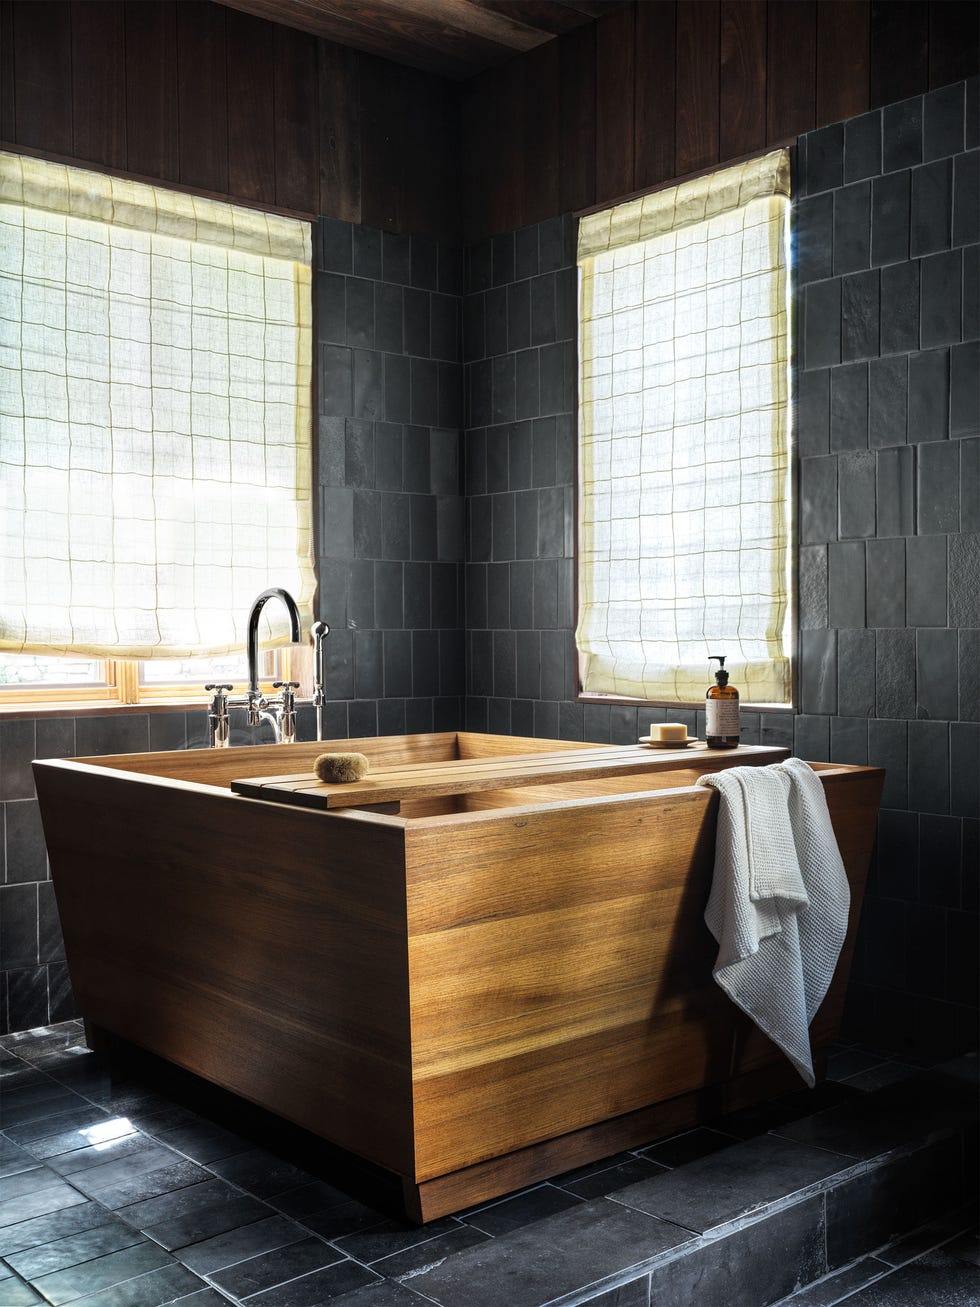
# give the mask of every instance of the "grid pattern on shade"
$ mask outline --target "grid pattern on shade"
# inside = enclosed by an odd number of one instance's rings
[[[789,600],[788,312],[787,283],[789,163],[787,151],[778,152],[583,219],[579,229],[580,305],[580,519],[578,640],[585,692],[685,703],[703,698],[708,653],[722,653],[744,699],[758,704],[790,701]]]
[[[244,616],[256,594],[270,584],[286,586],[309,617],[314,587],[310,498],[311,250],[309,224],[30,158],[1,154],[0,176],[0,650],[145,658],[216,654],[241,646]]]

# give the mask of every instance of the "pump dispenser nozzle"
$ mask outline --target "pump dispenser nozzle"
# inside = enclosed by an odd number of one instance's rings
[[[724,667],[726,656],[713,655],[709,657],[709,661],[718,660],[720,665],[718,670],[715,674],[715,678],[718,684],[723,686],[726,685],[729,679],[729,674]]]

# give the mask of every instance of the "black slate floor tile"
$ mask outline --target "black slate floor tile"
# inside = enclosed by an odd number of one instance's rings
[[[37,1164],[37,1159],[33,1154],[11,1142],[0,1138],[0,1176],[5,1177],[11,1176],[23,1171],[33,1169]]]
[[[585,1287],[691,1240],[686,1231],[605,1199],[598,1199],[510,1234],[469,1249],[411,1280],[412,1289],[447,1307],[531,1307]]]
[[[82,1167],[71,1182],[90,1196],[95,1197],[102,1191],[112,1190],[121,1184],[131,1181],[163,1167],[177,1164],[182,1160],[169,1150],[143,1137],[137,1137],[142,1139],[142,1145],[134,1149],[123,1148],[118,1155],[109,1150],[103,1161],[89,1167]]]
[[[12,1133],[11,1128],[24,1124],[38,1123],[61,1114],[90,1106],[80,1096],[51,1080],[41,1082],[16,1088],[3,1096],[2,1107],[2,1117],[4,1132]]]
[[[377,1281],[377,1277],[365,1267],[350,1261],[344,1261],[252,1296],[249,1300],[249,1307],[318,1307],[354,1290]]]
[[[345,1205],[352,1201],[352,1195],[324,1181],[316,1180],[271,1196],[267,1200],[273,1207],[287,1215],[299,1218],[328,1211],[333,1208]]]
[[[26,1220],[0,1230],[0,1255],[5,1256],[38,1246],[86,1230],[105,1224],[109,1214],[98,1204],[86,1201],[79,1204]]]
[[[209,1275],[214,1284],[237,1299],[244,1299],[345,1260],[332,1246],[312,1235],[227,1267]]]
[[[266,1218],[272,1214],[269,1208],[257,1199],[243,1196],[234,1198],[152,1225],[142,1227],[149,1236],[164,1247],[172,1251],[200,1242],[242,1225]]]
[[[71,1152],[91,1149],[130,1137],[140,1137],[127,1117],[106,1117],[92,1125],[78,1129],[66,1130],[57,1134],[30,1141],[26,1146],[34,1156],[40,1160],[62,1157]]]
[[[781,1302],[777,1307],[820,1307],[834,1307],[852,1293],[888,1272],[890,1268],[884,1263],[873,1257],[866,1257],[839,1272],[832,1273]]]
[[[209,1169],[237,1186],[260,1197],[267,1197],[315,1179],[300,1168],[267,1151],[253,1148],[248,1151],[213,1160],[209,1165]]]
[[[859,1100],[851,1104],[844,1104],[779,1127],[773,1134],[854,1159],[867,1160],[901,1146],[923,1132],[923,1125],[904,1114],[884,1111],[877,1101],[866,1103]]]
[[[894,1268],[904,1265],[920,1256],[941,1246],[945,1246],[945,1251],[951,1252],[950,1244],[951,1236],[962,1236],[973,1228],[975,1237],[976,1218],[975,1211],[962,1208],[959,1212],[948,1213],[879,1250],[876,1255],[882,1261]]]
[[[141,1228],[148,1228],[166,1221],[171,1221],[242,1196],[224,1181],[213,1178],[206,1181],[158,1196],[117,1210],[115,1214],[131,1225]]]
[[[99,1189],[92,1195],[110,1209],[122,1208],[157,1196],[207,1180],[209,1173],[189,1160],[181,1160],[170,1165],[166,1165],[105,1188]],[[81,1176],[72,1176],[73,1184],[77,1179],[80,1187],[89,1174],[84,1172]]]
[[[333,1240],[343,1254],[357,1261],[369,1265],[385,1257],[434,1239],[459,1227],[459,1221],[448,1216],[419,1227],[394,1219],[389,1219],[367,1229]]]
[[[172,1264],[77,1299],[72,1299],[72,1307],[161,1307],[207,1286],[194,1274],[178,1264]]]
[[[380,1281],[369,1286],[344,1295],[339,1307],[423,1307],[430,1300],[424,1299],[407,1287],[395,1281]]]
[[[642,1155],[663,1166],[670,1168],[681,1166],[732,1145],[737,1142],[736,1137],[711,1128],[699,1127],[641,1150]]]
[[[48,1156],[44,1160],[47,1167],[64,1177],[87,1171],[100,1172],[104,1166],[143,1153],[148,1147],[150,1142],[146,1136],[134,1131],[112,1139]]]
[[[33,1193],[45,1185],[52,1183],[55,1178],[50,1171],[36,1164],[32,1169],[21,1170],[14,1174],[0,1179],[0,1203],[16,1198],[26,1193]]]
[[[280,1216],[272,1216],[235,1228],[206,1240],[181,1248],[178,1254],[179,1260],[200,1275],[207,1275],[298,1241],[306,1237],[306,1231],[294,1222]]]
[[[859,1291],[846,1300],[850,1307],[975,1307],[980,1297],[976,1268],[942,1252],[928,1253],[920,1259]]]
[[[111,1219],[105,1224],[16,1253],[7,1254],[6,1259],[19,1275],[28,1280],[83,1263],[137,1244],[144,1241],[139,1232],[119,1221]]]
[[[351,1200],[345,1203],[333,1206],[326,1210],[302,1217],[302,1223],[309,1229],[327,1239],[334,1242],[349,1234],[378,1225],[385,1218],[378,1210],[356,1200]]]
[[[430,1240],[418,1243],[372,1263],[371,1269],[388,1278],[395,1279],[408,1276],[415,1278],[428,1268],[441,1263],[464,1250],[486,1242],[490,1237],[481,1231],[466,1225],[459,1224],[453,1229]]]
[[[16,1280],[6,1279],[0,1283],[0,1302],[5,1307],[32,1307],[36,1304],[43,1304],[45,1300],[28,1285]]]
[[[208,1123],[191,1122],[162,1132],[154,1132],[155,1137],[163,1144],[202,1164],[209,1164],[220,1159],[248,1151],[252,1146],[249,1141],[219,1126]]]
[[[14,1225],[86,1202],[85,1196],[48,1172],[50,1182],[37,1189],[0,1203],[0,1228]]]
[[[554,1184],[544,1184],[500,1201],[462,1213],[461,1220],[496,1238],[578,1205],[583,1200]]]
[[[5,1125],[4,1132],[8,1137],[18,1143],[31,1146],[36,1142],[67,1132],[94,1127],[109,1119],[109,1113],[90,1104],[85,1104],[83,1107],[52,1116],[46,1116],[40,1119],[13,1126]]]
[[[802,1190],[852,1165],[851,1159],[826,1150],[806,1146],[772,1135],[763,1135],[696,1161],[680,1169],[664,1173],[615,1193],[611,1200],[701,1234]]]
[[[615,1166],[594,1171],[592,1174],[562,1185],[568,1191],[584,1199],[590,1199],[613,1193],[634,1183],[665,1172],[669,1168],[657,1164],[646,1158],[632,1157]]]
[[[32,1283],[54,1307],[58,1307],[74,1298],[83,1297],[172,1264],[171,1256],[155,1244],[143,1239],[139,1244],[57,1271],[32,1278]]]

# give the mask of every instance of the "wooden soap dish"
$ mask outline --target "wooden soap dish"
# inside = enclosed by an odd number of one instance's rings
[[[667,741],[655,740],[649,737],[639,737],[638,743],[647,747],[665,749],[680,749],[685,748],[692,744],[701,743],[698,737],[689,737],[682,741]]]

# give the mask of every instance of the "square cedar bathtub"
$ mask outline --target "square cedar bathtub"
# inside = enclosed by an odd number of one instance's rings
[[[715,948],[702,916],[710,886],[717,794],[693,784],[696,775],[725,766],[778,762],[786,750],[749,746],[727,751],[623,748],[460,732],[206,751],[182,751],[34,763],[36,780],[74,993],[94,1041],[102,1033],[125,1038],[393,1172],[409,1217],[426,1221],[800,1084],[786,1059],[734,1007],[710,977]],[[840,1019],[883,779],[881,769],[817,764],[852,889],[851,924],[834,982],[811,1028],[818,1070]],[[312,761],[321,751],[355,749],[369,756],[372,770],[360,790],[312,785]]]

